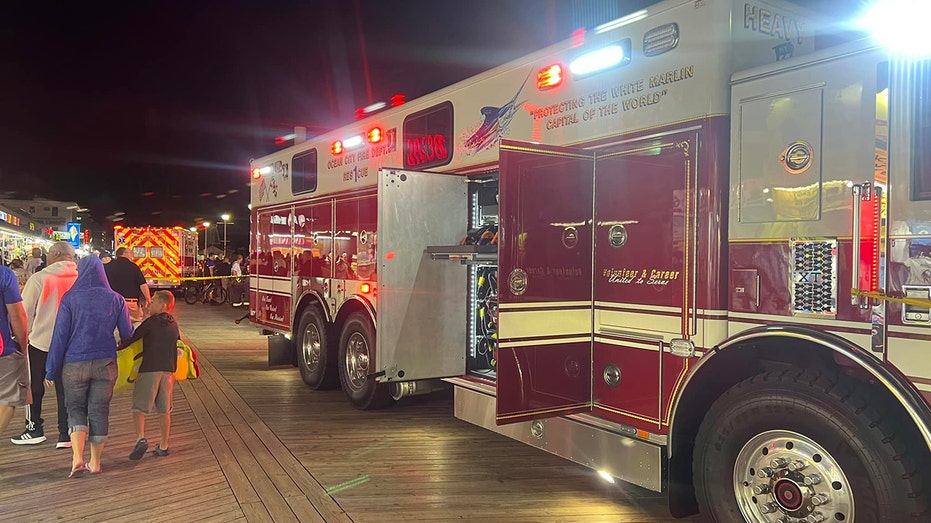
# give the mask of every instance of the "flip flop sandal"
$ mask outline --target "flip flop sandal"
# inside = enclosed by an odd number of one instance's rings
[[[90,470],[83,464],[72,469],[69,475],[69,478],[81,478],[85,476]]]

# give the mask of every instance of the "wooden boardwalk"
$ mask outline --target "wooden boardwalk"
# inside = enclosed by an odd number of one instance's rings
[[[135,441],[129,407],[130,393],[116,393],[112,404],[110,438],[104,453],[103,474],[69,480],[70,450],[56,450],[53,441],[33,446],[14,446],[8,439],[21,431],[19,411],[0,441],[0,521],[243,521],[392,522],[396,521],[621,522],[672,522],[662,495],[627,485],[607,485],[589,470],[453,418],[451,395],[409,400],[385,411],[363,412],[351,408],[340,391],[314,392],[305,387],[294,367],[267,368],[265,340],[249,324],[233,325],[240,312],[229,308],[179,304],[176,313],[183,331],[200,356],[203,374],[199,380],[180,382],[175,395],[170,456],[129,461],[127,457]],[[47,427],[55,427],[53,397],[46,396]],[[152,444],[157,438],[157,421],[151,416],[147,433]]]

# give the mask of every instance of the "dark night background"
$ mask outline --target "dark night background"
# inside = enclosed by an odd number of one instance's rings
[[[355,108],[402,93],[410,100],[568,37],[576,27],[590,28],[656,2],[649,0],[545,0],[393,1],[199,0],[195,1],[70,2],[61,4],[24,2],[4,6],[0,22],[0,193],[74,201],[90,209],[90,218],[100,227],[110,229],[114,212],[125,212],[124,225],[192,225],[200,219],[216,222],[224,211],[232,214],[229,238],[234,248],[247,245],[249,160],[277,149],[274,138],[304,124],[310,136],[352,122]],[[795,0],[834,19],[849,17],[862,2],[856,0]]]

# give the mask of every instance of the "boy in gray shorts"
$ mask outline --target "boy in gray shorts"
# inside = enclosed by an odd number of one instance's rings
[[[167,456],[169,452],[170,415],[172,404],[172,391],[174,383],[174,374],[177,368],[179,331],[178,326],[170,312],[174,309],[175,300],[170,291],[158,291],[153,295],[148,311],[150,316],[142,322],[126,345],[141,339],[143,340],[142,360],[133,393],[132,410],[138,441],[129,456],[130,460],[140,460],[148,449],[148,443],[145,437],[145,426],[146,414],[154,412],[159,413],[160,440],[153,450],[157,456]]]

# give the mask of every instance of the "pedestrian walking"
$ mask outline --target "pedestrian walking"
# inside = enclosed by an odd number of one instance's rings
[[[149,446],[145,433],[146,415],[154,412],[159,414],[160,438],[153,451],[156,456],[167,456],[169,451],[170,417],[172,405],[172,394],[178,360],[178,342],[180,335],[178,326],[171,313],[174,309],[175,299],[171,292],[162,290],[155,293],[149,308],[149,317],[143,321],[126,345],[143,339],[142,358],[137,379],[134,386],[132,404],[132,413],[137,435],[137,442],[129,456],[130,460],[138,460],[143,457]]]
[[[95,256],[86,256],[78,262],[78,278],[62,299],[55,325],[46,366],[47,385],[60,376],[64,389],[65,402],[68,413],[69,433],[72,445],[72,463],[70,477],[80,477],[88,473],[100,473],[103,448],[108,436],[110,402],[118,372],[116,361],[117,346],[113,333],[117,329],[122,340],[131,338],[133,331],[125,299],[110,289],[101,260]],[[87,442],[90,446],[90,458],[85,464],[84,451]]]
[[[43,265],[44,261],[42,257],[43,255],[41,248],[33,248],[31,252],[31,256],[26,262],[24,267],[28,276],[30,276],[40,269]]]
[[[29,277],[24,267],[24,262],[20,259],[16,258],[10,262],[9,267],[13,271],[17,278],[18,284],[21,292],[24,287]]]
[[[150,300],[150,291],[145,278],[141,270],[131,259],[131,252],[125,247],[121,247],[116,250],[114,259],[104,266],[106,276],[111,289],[124,297],[133,325],[137,326],[143,320],[145,308]]]
[[[48,267],[32,275],[27,282],[22,295],[28,323],[29,341],[28,361],[30,372],[32,404],[25,407],[25,428],[22,434],[11,439],[12,443],[19,445],[33,445],[46,441],[42,411],[43,401],[46,390],[44,379],[49,348],[60,303],[64,295],[73,285],[77,277],[77,266],[74,261],[75,251],[69,242],[60,241],[53,244],[48,251]],[[69,448],[71,444],[68,434],[68,423],[61,380],[56,378],[54,385],[56,392],[58,436],[56,448]]]
[[[6,430],[15,412],[15,407],[28,405],[30,401],[29,376],[26,353],[28,345],[28,328],[25,310],[16,277],[12,270],[4,266],[0,266],[0,341],[2,345],[0,349],[0,434]]]

